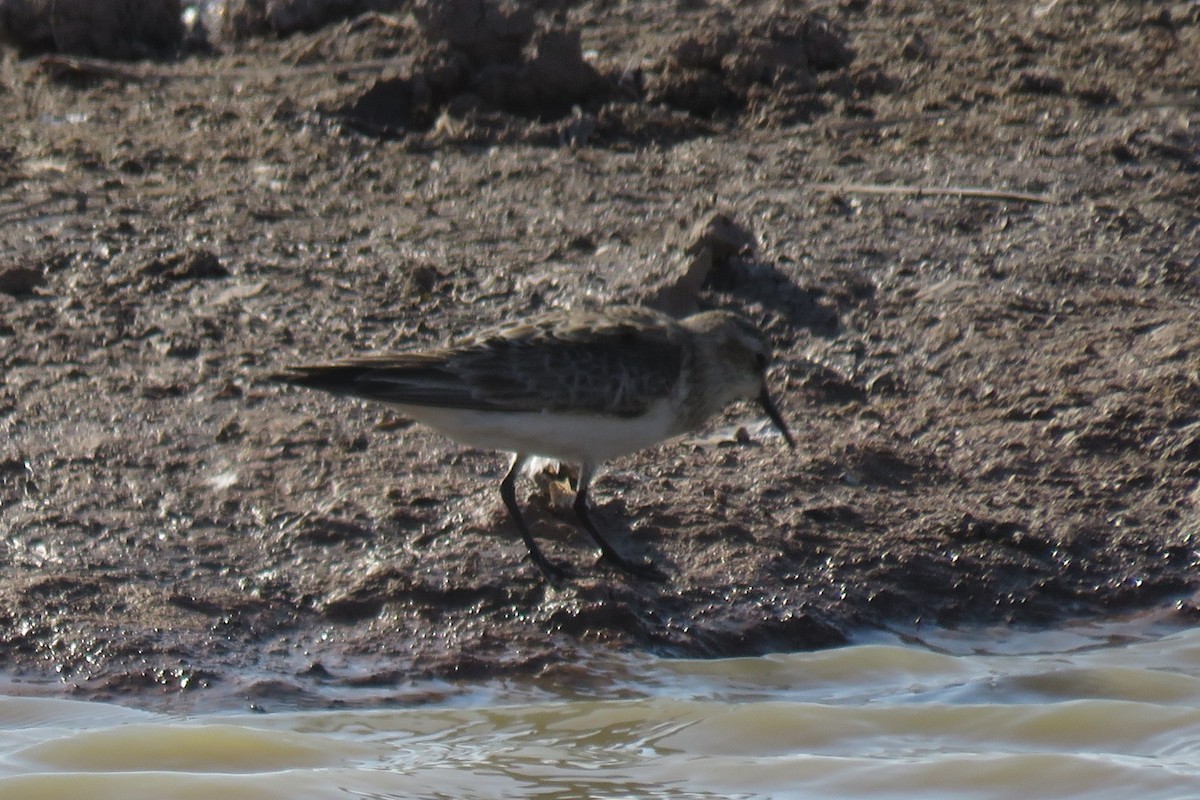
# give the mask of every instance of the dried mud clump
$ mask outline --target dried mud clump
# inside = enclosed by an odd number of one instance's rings
[[[413,14],[424,36],[432,43],[443,42],[465,55],[478,66],[506,63],[511,64],[520,61],[524,47],[530,41],[535,29],[533,13],[527,8],[511,4],[495,5],[484,0],[419,0],[413,6]]]
[[[673,42],[647,82],[646,99],[702,116],[741,112],[754,105],[787,106],[814,95],[819,87],[817,73],[847,67],[855,56],[843,37],[823,16],[793,12],[778,14],[739,31],[735,17],[728,12],[719,13],[702,26],[705,32],[684,34]]]
[[[669,281],[650,290],[642,300],[646,304],[679,318],[699,311],[702,292],[709,289],[728,290],[735,284],[736,260],[752,254],[756,245],[755,234],[727,213],[710,212],[693,224],[680,244],[685,261]]]
[[[444,112],[456,117],[501,112],[542,120],[559,119],[571,111],[572,107],[607,93],[608,82],[583,58],[578,31],[555,28],[537,30],[532,12],[525,7],[506,4],[497,5],[480,0],[452,0],[446,3],[429,0],[415,3],[412,11],[425,45],[409,77],[377,80],[367,91],[340,111],[350,125],[365,131],[383,135],[433,128]]]
[[[338,110],[339,116],[357,130],[388,137],[427,132],[439,137],[492,139],[509,135],[533,141],[547,138],[574,145],[593,139],[684,137],[703,132],[712,118],[752,111],[761,119],[779,123],[806,119],[821,110],[817,73],[846,67],[855,58],[843,35],[821,16],[789,10],[737,27],[738,17],[725,11],[697,24],[712,33],[680,35],[644,70],[631,70],[627,64],[594,65],[583,58],[579,30],[542,26],[528,5],[475,0],[419,1],[412,8],[422,42],[410,75],[378,80],[368,90]]]
[[[181,3],[177,0],[0,0],[0,41],[15,47],[25,54],[54,51],[70,54],[118,59],[134,59],[172,56],[178,51],[184,36]]]
[[[683,232],[676,244],[682,257],[679,267],[664,280],[640,293],[639,302],[677,317],[689,315],[704,307],[706,295],[713,293],[733,294],[775,311],[798,327],[803,327],[822,335],[833,334],[840,324],[837,311],[813,288],[793,284],[777,267],[757,255],[758,237],[731,212],[713,210],[702,215]]]
[[[299,32],[316,30],[328,24],[373,11],[388,11],[400,4],[396,0],[225,0],[207,3],[205,26],[220,40],[238,41],[259,36],[273,35],[284,36]]]

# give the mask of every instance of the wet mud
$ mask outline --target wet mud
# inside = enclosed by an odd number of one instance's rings
[[[0,67],[0,667],[29,690],[151,703],[186,692],[266,706],[327,703],[339,690],[368,686],[377,700],[423,677],[471,678],[521,670],[554,678],[593,654],[635,650],[684,656],[727,656],[833,646],[860,631],[1008,623],[1028,627],[1160,607],[1181,622],[1195,620],[1200,480],[1200,19],[1192,3],[486,3],[480,1],[312,10],[317,23],[197,39],[184,31],[172,56],[155,60],[97,60],[96,45],[13,44]],[[800,447],[789,452],[753,407],[736,407],[705,430],[612,464],[591,488],[597,522],[622,552],[660,565],[667,580],[641,581],[605,567],[562,505],[554,480],[524,484],[521,502],[547,556],[569,562],[582,574],[559,587],[547,584],[507,519],[498,492],[504,455],[465,450],[383,408],[287,389],[266,378],[289,363],[431,344],[491,323],[558,306],[642,302],[677,313],[727,306],[760,321],[778,350],[771,384]],[[156,55],[162,41],[101,54],[119,59]]]

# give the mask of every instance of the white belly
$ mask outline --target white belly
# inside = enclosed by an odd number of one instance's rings
[[[478,448],[541,456],[566,462],[595,464],[648,447],[668,437],[673,417],[670,403],[660,400],[643,416],[626,418],[598,415],[544,412],[487,412],[407,406],[396,406],[404,413],[460,443]]]

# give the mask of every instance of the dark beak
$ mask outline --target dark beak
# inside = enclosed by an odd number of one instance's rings
[[[790,448],[795,449],[796,443],[792,435],[788,429],[782,417],[770,396],[764,383],[757,400],[771,421],[784,437]]]

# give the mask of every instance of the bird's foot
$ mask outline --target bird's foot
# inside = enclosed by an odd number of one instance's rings
[[[651,561],[635,561],[624,557],[614,552],[603,553],[601,558],[633,576],[645,580],[658,582],[665,581],[668,576]]]
[[[531,552],[528,557],[539,569],[550,584],[557,585],[566,582],[576,577],[575,571],[568,565],[550,560],[540,554],[535,554]]]

